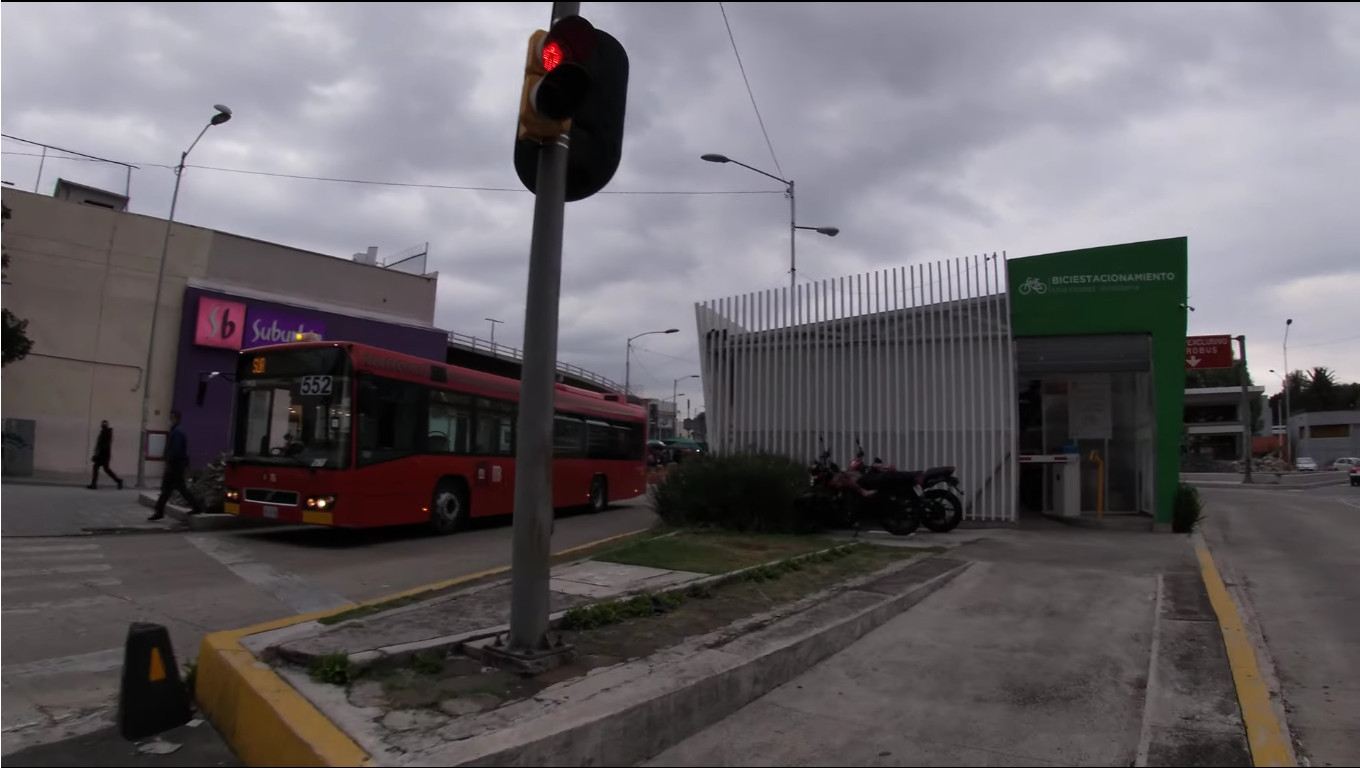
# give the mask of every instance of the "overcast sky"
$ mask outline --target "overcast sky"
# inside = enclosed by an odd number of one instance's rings
[[[699,154],[714,151],[797,181],[800,225],[840,227],[839,238],[799,233],[799,273],[813,279],[1004,249],[1010,257],[1182,235],[1190,239],[1191,333],[1246,333],[1256,382],[1276,387],[1285,317],[1292,317],[1291,366],[1331,365],[1347,381],[1360,375],[1360,4],[726,4],[725,8],[778,164],[761,133],[718,3],[584,3],[582,13],[629,48],[632,66],[624,160],[608,192],[568,206],[559,358],[621,381],[626,335],[674,326],[682,333],[640,340],[632,377],[645,395],[669,396],[673,378],[698,372],[693,302],[787,284],[788,210],[780,185],[736,166],[700,162]],[[163,217],[169,206],[173,164],[220,101],[236,116],[202,140],[190,163],[246,171],[506,190],[484,191],[327,182],[195,169],[186,174],[177,219],[343,257],[374,244],[389,254],[428,240],[439,277],[439,325],[485,336],[488,316],[500,318],[497,341],[520,342],[532,199],[519,185],[510,156],[527,36],[548,22],[550,3],[231,4],[3,3],[3,133],[141,165],[132,182],[133,210]],[[121,171],[88,162],[48,162],[41,188],[47,194],[58,176],[121,190]],[[38,167],[30,146],[4,141],[3,180],[32,190]]]

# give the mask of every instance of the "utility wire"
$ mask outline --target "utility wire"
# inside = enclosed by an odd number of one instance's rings
[[[1295,344],[1289,345],[1291,349],[1305,348],[1328,345],[1360,339],[1360,335],[1349,336],[1326,341],[1314,342],[1303,344]]]
[[[390,187],[469,191],[517,193],[529,194],[524,188],[406,182],[321,176],[229,168],[189,164],[185,168],[218,172],[309,181]],[[704,191],[669,190],[662,191],[646,190],[603,190],[600,194],[644,196],[772,195],[783,195],[783,191],[764,190]],[[102,162],[85,158],[48,155],[47,159],[92,162]],[[40,153],[5,151],[0,154],[6,155],[38,157]],[[177,166],[161,163],[140,163],[144,167],[172,169]]]
[[[687,356],[679,356],[665,353],[661,353],[645,347],[634,344],[632,348],[636,351],[642,351],[660,357],[683,362],[690,363],[695,361],[697,357],[697,349],[695,354]]]
[[[718,2],[729,38],[735,56],[754,111],[774,164],[779,176],[784,177],[784,173],[777,158],[774,148],[756,101],[749,79],[745,70],[725,8],[724,3]]]

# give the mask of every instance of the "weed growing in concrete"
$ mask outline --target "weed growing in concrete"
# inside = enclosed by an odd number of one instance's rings
[[[653,594],[642,594],[623,599],[606,601],[572,608],[565,613],[559,627],[565,630],[582,630],[606,626],[619,623],[629,619],[640,618],[671,612],[684,603],[688,594],[678,591]]]
[[[1172,524],[1173,532],[1182,533],[1191,533],[1203,520],[1203,505],[1197,488],[1187,484],[1181,484],[1178,489],[1173,502],[1173,517]]]
[[[357,669],[350,661],[349,656],[344,653],[330,653],[314,659],[309,666],[308,671],[310,678],[317,682],[341,686],[345,686],[352,682],[357,675]]]
[[[195,698],[197,666],[196,660],[187,662],[183,667],[182,680],[191,700]]]
[[[424,652],[415,654],[412,659],[411,665],[415,672],[424,675],[433,675],[441,673],[445,667],[445,658],[442,654],[435,652]]]

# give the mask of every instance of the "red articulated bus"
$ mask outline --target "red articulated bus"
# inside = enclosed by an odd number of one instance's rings
[[[452,533],[470,518],[512,514],[514,501],[517,406],[520,383],[514,380],[353,343],[308,341],[244,350],[238,362],[233,450],[225,472],[226,512],[246,517],[350,528],[426,524],[439,533]],[[554,431],[553,500],[556,508],[588,506],[599,512],[613,502],[645,493],[646,411],[614,394],[599,394],[557,383]]]

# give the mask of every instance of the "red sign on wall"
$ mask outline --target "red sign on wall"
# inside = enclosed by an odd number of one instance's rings
[[[1208,336],[1187,336],[1186,359],[1187,369],[1198,370],[1232,368],[1233,362],[1232,337],[1227,335],[1212,335]]]

